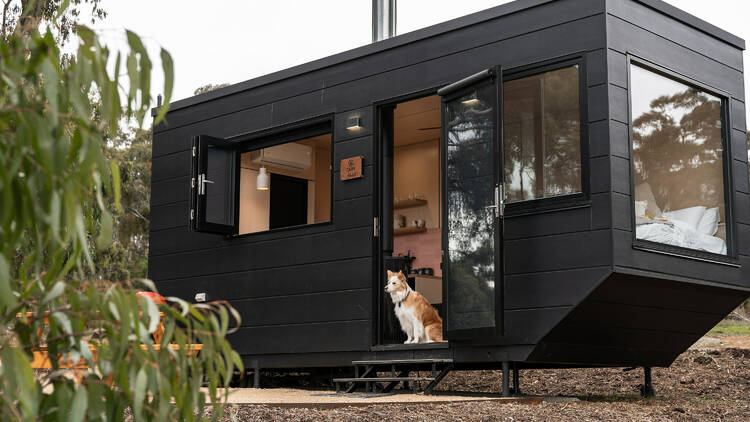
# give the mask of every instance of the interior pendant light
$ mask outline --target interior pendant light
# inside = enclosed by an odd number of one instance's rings
[[[261,154],[262,154],[261,159],[261,168],[259,169],[259,173],[256,179],[256,189],[262,191],[269,190],[269,177],[266,169],[263,163],[264,153],[264,149],[262,149]]]

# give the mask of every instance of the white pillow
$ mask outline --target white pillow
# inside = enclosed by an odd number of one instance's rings
[[[707,209],[698,224],[697,228],[697,232],[711,236],[714,236],[718,230],[718,225],[720,221],[719,211],[718,207]]]
[[[679,221],[683,223],[693,230],[697,231],[698,225],[706,210],[705,206],[694,206],[696,207],[691,207],[673,211],[663,212],[661,216],[673,221]]]
[[[638,216],[643,216],[646,214],[646,210],[648,202],[646,201],[635,201],[635,214],[638,218]]]

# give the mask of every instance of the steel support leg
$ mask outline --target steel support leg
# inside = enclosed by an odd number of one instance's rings
[[[502,364],[502,397],[510,397],[510,363],[505,360]]]
[[[513,366],[513,391],[512,391],[514,395],[522,395],[521,388],[520,390],[519,371],[516,363],[514,363]]]
[[[655,391],[653,387],[652,380],[652,374],[651,367],[644,367],[644,384],[641,388],[641,395],[644,397],[655,397]]]
[[[260,370],[257,366],[256,368],[255,366],[254,371],[253,388],[260,388]]]

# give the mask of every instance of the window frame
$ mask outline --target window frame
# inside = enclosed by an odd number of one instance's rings
[[[628,53],[626,57],[628,111],[628,136],[630,184],[630,212],[632,249],[657,253],[683,258],[733,266],[739,266],[736,225],[733,198],[735,190],[732,174],[731,127],[731,112],[730,108],[731,94],[697,80],[670,68],[632,54]],[[719,98],[721,102],[722,168],[722,175],[724,194],[727,254],[725,255],[640,239],[636,238],[635,199],[635,178],[633,140],[632,90],[631,72],[632,66],[637,66],[645,70],[687,86],[692,87]]]
[[[581,181],[581,191],[569,194],[523,200],[505,203],[505,218],[509,218],[579,208],[590,207],[590,183],[589,144],[588,140],[589,132],[586,72],[586,55],[576,54],[575,55],[524,65],[504,70],[502,83],[561,69],[578,66],[579,129]],[[505,162],[502,162],[503,172],[502,179],[505,184]],[[504,130],[504,117],[501,130]]]
[[[252,237],[303,229],[332,225],[335,219],[334,206],[335,199],[334,195],[335,173],[334,168],[335,146],[334,115],[331,113],[256,131],[233,135],[226,138],[227,143],[233,144],[238,157],[237,180],[235,195],[237,199],[235,212],[237,216],[237,230],[239,230],[240,190],[241,157],[243,153],[296,141],[329,133],[331,138],[330,161],[329,173],[331,178],[329,208],[330,206],[330,219],[326,221],[283,227],[248,233],[241,234],[237,231],[233,234],[222,234],[228,238],[244,239]]]

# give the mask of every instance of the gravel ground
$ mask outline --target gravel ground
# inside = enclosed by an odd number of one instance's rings
[[[543,403],[539,405],[509,404],[488,402],[417,405],[380,405],[323,410],[307,409],[282,409],[263,406],[245,405],[228,406],[225,420],[256,421],[373,421],[378,420],[401,421],[524,421],[574,420],[710,421],[750,421],[750,349],[739,348],[750,343],[750,336],[746,339],[734,337],[717,349],[690,350],[681,355],[670,368],[654,368],[654,385],[657,392],[657,398],[646,399],[639,397],[639,386],[642,382],[642,370],[625,371],[618,369],[527,370],[521,372],[521,388],[525,394],[549,396],[575,396],[581,401],[562,403]],[[465,371],[451,373],[438,388],[445,391],[498,392],[500,387],[500,375],[498,371]]]

